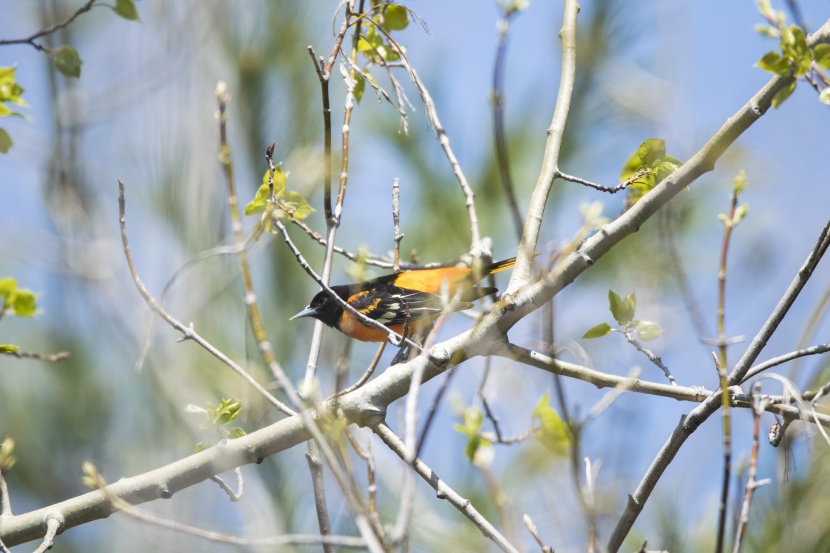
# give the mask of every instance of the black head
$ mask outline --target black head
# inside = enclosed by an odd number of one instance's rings
[[[334,327],[341,316],[343,312],[343,308],[325,291],[321,291],[313,297],[310,303],[306,308],[289,319],[292,320],[303,317],[311,317],[319,320],[329,326]],[[331,288],[344,300],[348,298],[347,286],[336,286]]]

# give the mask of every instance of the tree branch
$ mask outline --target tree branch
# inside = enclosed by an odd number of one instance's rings
[[[576,62],[576,24],[579,7],[576,0],[565,0],[563,24],[559,34],[562,44],[562,60],[559,91],[545,147],[541,170],[531,197],[515,266],[506,293],[511,294],[530,281],[537,243],[547,199],[558,171],[559,157],[575,82]]]

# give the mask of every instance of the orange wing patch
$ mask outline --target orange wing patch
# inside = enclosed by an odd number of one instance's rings
[[[394,280],[394,285],[403,288],[420,291],[432,294],[439,294],[442,283],[445,279],[450,287],[449,293],[453,294],[458,286],[462,284],[466,284],[466,280],[471,273],[471,269],[461,267],[459,268],[447,268],[420,270],[403,272]]]

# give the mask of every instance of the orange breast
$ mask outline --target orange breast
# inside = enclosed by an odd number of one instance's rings
[[[349,313],[344,311],[339,320],[338,327],[344,334],[358,340],[366,342],[384,342],[388,340],[387,334],[379,329],[365,325],[359,321]],[[399,334],[403,331],[403,325],[393,325],[388,327]]]

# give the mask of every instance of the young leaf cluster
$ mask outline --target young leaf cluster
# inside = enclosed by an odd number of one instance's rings
[[[409,25],[409,12],[406,7],[396,4],[389,4],[374,0],[369,11],[371,15],[364,18],[362,23],[364,31],[359,38],[357,44],[357,52],[363,55],[368,61],[368,65],[378,65],[383,66],[388,63],[398,61],[400,56],[394,47],[390,45],[387,36],[394,31],[401,31]],[[354,93],[356,101],[360,102],[363,96],[367,78],[372,87],[377,89],[378,85],[370,71],[364,67],[361,73],[356,72]]]
[[[211,402],[207,402],[206,407],[189,406],[188,411],[195,413],[202,414],[204,419],[199,426],[203,429],[214,428],[221,437],[229,439],[234,439],[247,435],[242,428],[229,426],[242,413],[242,405],[240,401],[231,397],[230,399],[223,399],[219,405],[215,407]],[[214,445],[207,442],[198,442],[195,447],[196,452],[204,450]]]
[[[11,469],[16,464],[16,459],[14,455],[14,440],[7,436],[0,444],[0,472],[5,472]]]
[[[762,0],[757,3],[760,13],[776,26],[761,25],[755,28],[761,33],[771,37],[779,39],[779,50],[768,52],[757,62],[756,66],[768,72],[781,76],[791,76],[795,78],[807,77],[811,71],[817,71],[815,65],[826,70],[830,69],[830,44],[819,44],[812,48],[808,45],[804,30],[796,25],[785,26],[786,16],[781,12],[777,12],[772,9],[769,0]],[[794,81],[779,91],[772,100],[772,107],[777,107],[793,94],[796,86],[796,81]],[[826,86],[820,91],[819,100],[826,104],[830,104],[830,87]],[[827,78],[819,72],[822,81],[827,85]]]
[[[680,160],[666,153],[665,139],[651,138],[644,141],[625,163],[620,174],[620,181],[627,181],[639,173],[646,172],[644,176],[638,179],[629,186],[629,205],[632,205],[683,164]]]
[[[535,437],[546,449],[555,454],[563,457],[567,455],[569,448],[573,441],[570,429],[557,413],[549,405],[549,394],[545,393],[541,398],[534,409],[532,416],[534,423],[533,432]]]
[[[466,435],[468,439],[465,448],[465,455],[471,463],[474,461],[476,454],[481,447],[488,447],[492,445],[488,440],[481,436],[480,431],[483,424],[483,415],[480,409],[473,407],[469,407],[463,411],[463,424],[453,424],[454,429]]]
[[[8,105],[13,104],[22,107],[28,107],[27,103],[22,97],[24,90],[15,80],[15,67],[0,67],[0,117],[8,117],[13,116],[26,117],[21,113]],[[0,153],[6,153],[12,146],[13,142],[10,136],[4,129],[0,128]]]
[[[288,173],[283,173],[280,162],[275,169],[273,179],[273,195],[275,203],[271,202],[271,189],[269,185],[269,172],[264,173],[262,184],[258,190],[255,197],[246,207],[244,211],[245,215],[251,215],[262,213],[261,219],[254,228],[254,237],[258,240],[263,232],[276,233],[277,231],[272,225],[272,215],[280,218],[287,217],[299,220],[303,220],[316,210],[311,207],[302,195],[295,191],[287,191],[286,184]]]
[[[8,277],[0,280],[0,307],[0,315],[6,314],[24,317],[32,317],[37,313],[36,300],[37,296],[29,290],[18,288],[17,282],[14,278]]]
[[[601,323],[586,331],[582,338],[587,339],[597,338],[608,334],[614,330],[625,333],[636,332],[641,341],[650,341],[655,339],[663,333],[663,329],[655,322],[635,319],[636,305],[636,297],[633,292],[622,298],[612,290],[609,290],[609,310],[617,323],[618,327],[614,329],[607,323]]]

